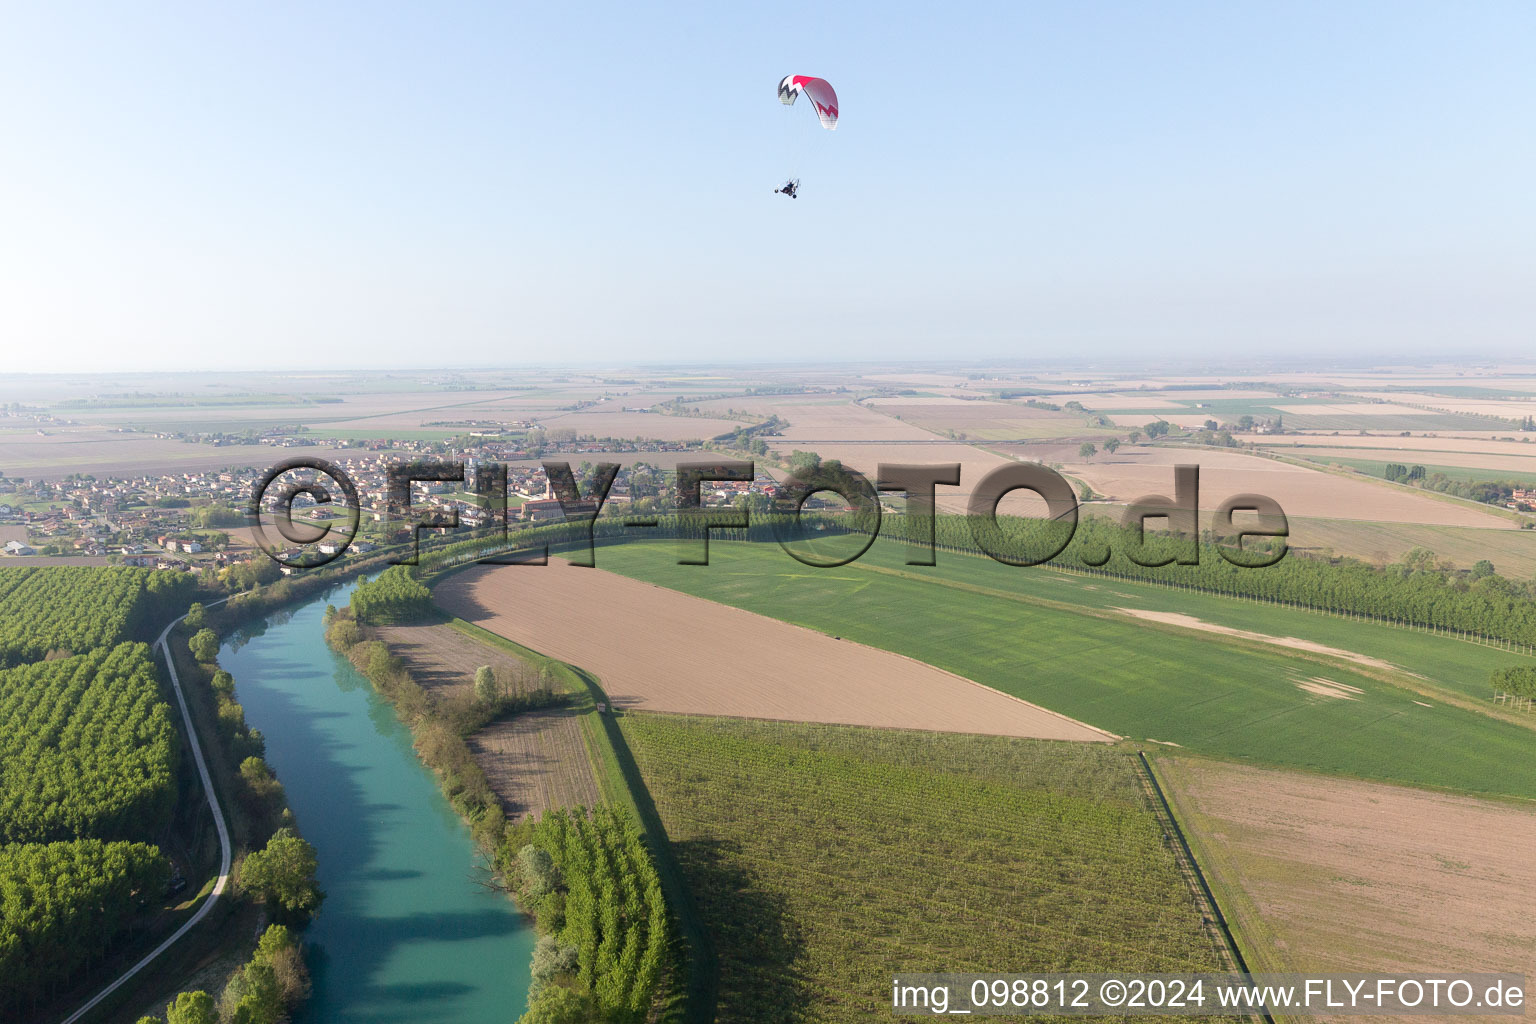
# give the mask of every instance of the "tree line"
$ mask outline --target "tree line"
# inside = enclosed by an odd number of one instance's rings
[[[186,605],[197,585],[188,574],[129,567],[25,567],[0,569],[0,667],[41,659],[51,652],[80,653],[132,639],[150,639],[150,627]]]
[[[1476,572],[1462,572],[1419,562],[1378,566],[1356,561],[1304,557],[1288,551],[1274,564],[1254,569],[1232,564],[1223,553],[1251,563],[1271,560],[1279,550],[1275,541],[1251,537],[1238,544],[1206,531],[1193,538],[1124,526],[1108,518],[1083,517],[1072,532],[1066,524],[1000,514],[989,543],[1020,556],[1044,556],[1060,545],[1070,531],[1072,539],[1049,564],[1143,581],[1380,619],[1399,624],[1450,630],[1536,647],[1536,582],[1513,579],[1482,565]],[[931,518],[901,515],[884,515],[879,528],[880,535],[926,545],[930,521],[937,550],[982,555],[971,516],[940,513]],[[602,517],[590,522],[551,522],[515,534],[520,550],[536,552],[546,545],[580,559],[589,531],[595,543],[621,543],[635,538],[620,520]],[[421,572],[442,571],[507,549],[495,535],[483,535],[422,552]],[[702,541],[707,532],[700,518],[674,515],[659,517],[657,528],[645,530],[646,537]],[[775,516],[753,516],[748,527],[709,530],[710,540],[775,542]],[[831,531],[845,531],[854,517],[821,517],[807,512],[806,519]],[[1198,559],[1198,564],[1178,564],[1179,558]]]
[[[67,658],[0,670],[0,842],[32,842],[94,837],[110,839],[149,839],[169,821],[175,797],[176,736],[147,647],[140,643],[125,643]]]
[[[508,879],[521,906],[533,913],[541,935],[534,953],[530,1005],[522,1024],[544,1024],[564,1020],[637,1023],[648,1019],[666,974],[673,968],[674,938],[657,870],[639,826],[628,813],[603,805],[595,809],[554,809],[507,828],[496,855],[497,869]]]
[[[9,844],[0,846],[0,1017],[34,1009],[40,1001],[52,997],[76,972],[98,964],[108,944],[126,929],[142,909],[160,900],[170,875],[170,865],[157,848],[143,843],[88,839],[68,842]]]
[[[385,569],[375,580],[360,582],[354,590],[351,600],[351,609],[358,622],[365,624],[379,624],[414,621],[432,615],[431,591],[416,579],[409,566],[399,565]]]

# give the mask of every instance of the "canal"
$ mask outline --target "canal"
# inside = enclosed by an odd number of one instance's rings
[[[315,992],[297,1020],[305,1022],[510,1024],[525,1010],[534,931],[505,895],[486,889],[483,862],[466,826],[439,791],[434,775],[416,759],[409,731],[363,676],[324,643],[322,618],[326,602],[344,603],[349,591],[341,589],[242,629],[221,650],[220,664],[234,675],[248,723],[265,737],[268,760],[282,782],[302,833],[318,850],[320,884],[327,894],[322,910],[306,932]]]

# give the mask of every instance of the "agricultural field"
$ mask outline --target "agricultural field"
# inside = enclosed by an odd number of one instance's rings
[[[1414,453],[1443,453],[1432,457],[1442,464],[1459,465],[1461,456],[1505,456],[1519,458],[1536,458],[1536,434],[1506,430],[1498,432],[1484,432],[1474,435],[1462,431],[1454,435],[1422,434],[1403,436],[1397,433],[1276,435],[1234,434],[1238,440],[1283,452],[1292,447],[1318,447],[1391,451],[1401,455],[1395,461],[1426,461]]]
[[[183,608],[195,583],[188,577],[135,568],[0,567],[0,666],[44,658],[49,652],[82,653],[130,639],[151,639],[139,634],[159,615],[181,600]]]
[[[510,820],[560,807],[595,806],[602,802],[578,719],[583,712],[564,707],[527,710],[477,730],[466,742]]]
[[[77,472],[103,478],[169,474],[220,469],[233,466],[262,465],[273,460],[273,449],[258,445],[216,446],[130,433],[112,433],[94,428],[50,428],[47,436],[38,436],[33,430],[22,433],[0,433],[0,471],[7,476],[56,481]],[[321,447],[306,450],[324,457],[333,450]]]
[[[1468,482],[1495,480],[1536,485],[1536,451],[1527,456],[1465,454],[1452,457],[1451,462],[1434,462],[1434,453],[1405,453],[1384,449],[1367,449],[1295,446],[1284,450],[1287,455],[1324,465],[1335,465],[1350,468],[1375,476],[1383,476],[1387,464],[1424,465],[1428,474],[1440,473],[1451,479]]]
[[[528,709],[487,724],[465,739],[510,820],[558,807],[595,806],[601,802],[577,716],[582,712],[568,707]],[[405,663],[413,679],[434,697],[453,696],[465,697],[473,692],[473,677],[478,666],[489,665],[515,696],[538,687],[537,667],[504,648],[480,642],[448,622],[375,627],[374,633]]]
[[[1095,741],[1109,738],[1102,732],[961,677],[897,655],[598,570],[576,567],[554,559],[550,566],[486,566],[457,572],[434,587],[434,602],[448,613],[596,675],[614,707],[624,708]]]
[[[150,839],[167,823],[175,796],[176,737],[147,647],[142,644],[122,644],[71,657],[0,670],[0,843],[41,842],[89,837],[112,839]]]
[[[975,446],[944,440],[895,442],[787,442],[777,438],[768,438],[769,443],[779,456],[787,458],[794,449],[813,450],[825,460],[835,459],[873,479],[877,477],[880,463],[925,465],[958,463],[961,468],[959,487],[942,486],[937,488],[936,505],[944,511],[964,512],[973,490],[987,474],[1013,460]]]
[[[1223,964],[1146,798],[1131,752],[1106,746],[628,712],[620,723],[719,965],[716,1019],[745,1022],[867,1021],[887,1007],[890,970],[967,971],[1218,970]]]
[[[1536,401],[1529,395],[1490,390],[1482,395],[1450,395],[1407,391],[1359,392],[1362,397],[1378,400],[1403,402],[1449,412],[1505,419],[1521,420],[1536,413]]]
[[[1492,802],[1436,792],[1220,763],[1162,753],[1154,762],[1252,970],[1409,973],[1442,970],[1519,973],[1536,978],[1536,924],[1522,895],[1536,889],[1536,864],[1529,855],[1536,842],[1536,808],[1527,803]]]
[[[705,417],[679,416],[647,412],[625,412],[618,408],[613,411],[580,410],[573,412],[555,412],[537,416],[537,425],[551,431],[570,430],[581,436],[670,441],[701,441],[732,432],[743,425],[743,421]]]
[[[1346,557],[1377,565],[1397,564],[1412,550],[1421,548],[1433,552],[1437,561],[1449,562],[1454,568],[1465,570],[1482,560],[1492,560],[1500,573],[1518,578],[1536,577],[1536,530],[1512,530],[1502,524],[1492,527],[1466,527],[1291,516],[1289,544],[1296,551],[1319,557]],[[1104,517],[1119,524],[1127,513],[1126,505],[1094,500],[1079,507],[1082,517]],[[1212,529],[1214,512],[1201,513],[1201,529]]]
[[[798,441],[803,448],[806,442],[915,441],[943,440],[940,436],[929,430],[849,400],[836,403],[804,403],[777,412],[790,422],[778,438],[773,439],[776,446],[791,446]],[[731,399],[727,404],[740,403],[741,399]]]
[[[1052,411],[1028,406],[1020,402],[984,401],[935,398],[929,399],[897,397],[888,399],[871,399],[865,404],[887,415],[941,435],[985,441],[1043,438],[1076,437],[1095,438],[1118,433],[1112,429],[1087,425],[1087,413],[1072,411]]]
[[[1305,542],[1297,545],[1322,553],[1355,558],[1379,564],[1395,563],[1416,548],[1424,548],[1459,569],[1469,569],[1480,560],[1492,560],[1500,573],[1523,579],[1536,577],[1536,531],[1324,519],[1292,519],[1293,539],[1304,538]]]
[[[1507,482],[1522,486],[1536,486],[1536,459],[1528,460],[1519,468],[1488,468],[1426,464],[1420,461],[1404,463],[1397,459],[1343,458],[1328,453],[1312,454],[1313,450],[1297,449],[1295,456],[1324,465],[1332,465],[1354,470],[1365,475],[1386,479],[1386,466],[1395,463],[1409,466],[1422,465],[1427,476],[1440,474],[1451,480],[1465,483],[1488,482]]]
[[[1121,447],[1115,454],[1102,453],[1086,460],[1074,454],[1063,463],[1066,472],[1088,482],[1097,492],[1116,502],[1130,502],[1149,494],[1172,494],[1173,466],[1190,463],[1200,467],[1201,509],[1214,509],[1233,494],[1256,493],[1274,498],[1290,516],[1513,529],[1518,525],[1468,502],[1451,502],[1415,491],[1335,475],[1280,461],[1218,448],[1174,447],[1138,445]],[[1312,547],[1312,541],[1298,532],[1297,543]]]
[[[1184,594],[1044,569],[1019,569],[978,557],[941,555],[937,567],[905,567],[903,548],[881,540],[858,561],[834,570],[809,569],[773,545],[714,543],[709,566],[677,566],[672,545],[637,544],[600,548],[599,567],[918,660],[1118,735],[1169,743],[1223,757],[1473,792],[1536,797],[1536,721],[1496,715],[1486,703],[1488,674],[1496,667],[1528,660],[1522,656],[1439,637],[1425,637],[1392,627],[1239,602],[1215,596]],[[1119,608],[1139,605],[1282,638],[1297,637],[1392,664],[1391,672],[1351,659],[1142,619]],[[734,634],[709,630],[727,646]],[[567,659],[581,664],[581,651],[572,649]]]

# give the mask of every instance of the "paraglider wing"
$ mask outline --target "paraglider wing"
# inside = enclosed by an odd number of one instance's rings
[[[829,130],[835,130],[839,113],[837,96],[831,84],[823,79],[799,75],[789,75],[782,80],[778,88],[779,100],[786,105],[793,105],[802,92],[810,100],[823,127]]]

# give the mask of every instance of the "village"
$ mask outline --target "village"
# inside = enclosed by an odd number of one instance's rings
[[[215,470],[103,477],[79,473],[55,481],[0,476],[0,548],[8,560],[139,566],[170,570],[224,567],[258,555],[246,512],[256,485],[269,468],[298,451],[318,446],[315,438],[262,438],[259,460]],[[470,431],[459,444],[399,439],[330,442],[340,451],[327,451],[325,459],[353,481],[359,496],[357,533],[339,542],[355,552],[371,551],[390,529],[387,502],[389,471],[395,465],[426,460],[465,464],[465,481],[419,483],[413,488],[412,514],[449,513],[465,528],[488,526],[499,512],[492,498],[476,491],[479,473],[491,464],[505,467],[508,521],[540,521],[561,517],[562,511],[541,461],[566,461],[585,494],[596,462],[619,461],[624,465],[608,493],[605,509],[656,510],[670,506],[673,491],[670,465],[690,451],[707,460],[713,452],[694,442],[596,440],[592,438],[510,440],[490,431]],[[713,483],[704,493],[705,500],[729,504],[754,495],[765,501],[775,494],[773,479],[760,471],[755,481]],[[295,503],[295,518],[318,526],[351,519],[351,509],[317,505],[302,495]],[[320,545],[321,554],[337,554],[337,539]]]

